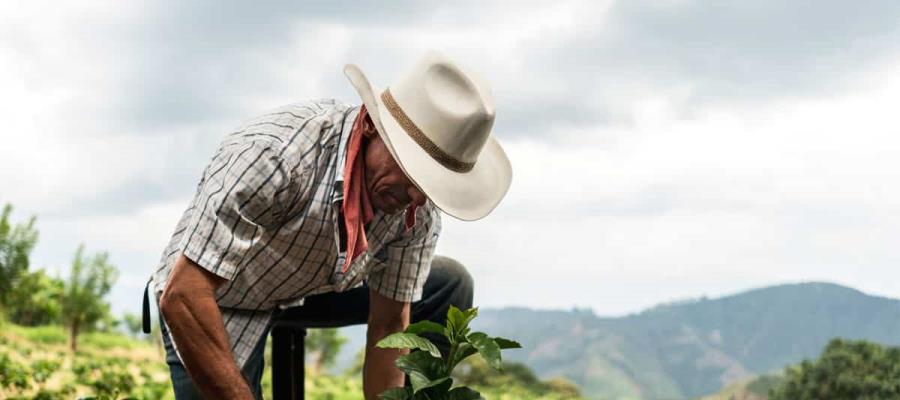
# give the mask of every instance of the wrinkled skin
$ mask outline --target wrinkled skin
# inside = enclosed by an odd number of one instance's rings
[[[426,197],[409,179],[394,159],[379,135],[370,118],[366,114],[362,129],[366,138],[364,142],[365,152],[365,182],[373,208],[380,210],[387,214],[392,214],[405,209],[412,204],[419,206],[424,204]]]

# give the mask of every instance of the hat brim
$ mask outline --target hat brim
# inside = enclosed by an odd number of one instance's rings
[[[473,169],[467,172],[461,173],[448,169],[435,160],[418,145],[396,121],[381,101],[379,93],[369,82],[360,68],[349,63],[343,70],[365,105],[375,126],[389,151],[412,182],[440,209],[449,215],[461,220],[470,221],[481,219],[492,212],[509,190],[512,177],[512,169],[509,159],[497,140],[492,136],[488,138]]]

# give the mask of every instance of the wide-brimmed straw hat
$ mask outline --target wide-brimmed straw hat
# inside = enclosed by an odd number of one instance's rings
[[[511,164],[497,140],[490,134],[496,113],[489,84],[474,73],[437,52],[432,51],[427,53],[409,70],[383,91],[371,85],[362,70],[354,64],[346,64],[344,72],[358,93],[387,148],[411,181],[442,211],[461,220],[477,220],[489,214],[499,203],[508,191],[512,176]]]

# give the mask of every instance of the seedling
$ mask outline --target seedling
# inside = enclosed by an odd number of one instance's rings
[[[422,321],[409,325],[405,331],[387,336],[375,345],[382,348],[411,349],[410,354],[399,356],[395,363],[397,367],[407,375],[411,386],[389,389],[378,396],[383,400],[477,400],[482,398],[478,392],[465,386],[453,387],[452,370],[464,360],[477,353],[495,370],[501,370],[501,349],[521,348],[520,344],[514,341],[498,337],[491,337],[482,332],[470,332],[469,324],[477,315],[477,307],[463,311],[451,305],[446,320],[446,327],[431,321]],[[429,339],[420,335],[425,333],[439,334],[447,338],[450,344],[449,352],[443,355]]]

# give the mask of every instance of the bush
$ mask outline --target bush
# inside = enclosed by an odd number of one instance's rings
[[[860,399],[873,400],[900,398],[900,348],[883,346],[865,341],[852,341],[833,339],[816,361],[805,360],[799,366],[787,367],[785,380],[770,392],[770,400]]]

